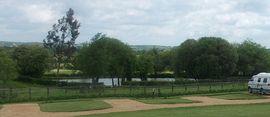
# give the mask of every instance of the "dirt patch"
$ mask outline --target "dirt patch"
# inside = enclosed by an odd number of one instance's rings
[[[202,102],[200,103],[178,104],[146,104],[136,101],[128,99],[117,99],[103,100],[108,104],[112,105],[112,108],[101,110],[86,111],[78,112],[41,112],[38,104],[31,103],[23,104],[11,104],[3,105],[3,107],[0,111],[0,117],[31,117],[29,116],[36,117],[72,117],[82,115],[97,114],[101,114],[115,112],[122,112],[131,111],[146,110],[153,109],[168,108],[183,107],[200,106],[221,105],[243,104],[265,103],[266,103],[270,102],[270,99],[266,99],[244,100],[231,100],[219,99],[201,96],[198,96],[194,97],[184,97],[184,99],[187,99],[198,102]]]

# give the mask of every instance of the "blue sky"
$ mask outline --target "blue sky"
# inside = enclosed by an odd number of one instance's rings
[[[103,32],[109,36],[117,38],[126,43],[133,45],[137,44],[158,45],[165,45],[174,46],[179,44],[188,38],[198,38],[204,36],[215,36],[224,38],[231,42],[241,42],[248,38],[265,46],[270,47],[270,0],[262,0],[258,1],[254,0],[0,0],[0,41],[41,42],[46,36],[47,32],[56,21],[63,16],[69,8],[75,9],[75,17],[81,22],[80,35],[77,40],[77,43],[88,41],[96,32]]]

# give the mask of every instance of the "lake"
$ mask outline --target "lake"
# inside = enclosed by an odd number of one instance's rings
[[[85,79],[84,77],[83,79],[77,78],[73,78],[75,79],[63,79],[57,80],[61,82],[76,83],[92,83],[92,79],[90,78]],[[99,83],[103,83],[106,86],[112,86],[112,79],[110,78],[100,78],[99,81]],[[151,81],[169,81],[171,82],[175,81],[175,78],[155,78],[157,79],[153,78],[149,78],[146,80]],[[141,81],[141,79],[139,78],[132,78],[132,81]],[[113,78],[114,82],[114,85],[117,86],[117,78]],[[119,79],[120,81],[120,86],[121,84],[121,78]]]

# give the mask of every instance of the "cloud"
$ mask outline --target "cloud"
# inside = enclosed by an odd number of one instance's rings
[[[93,0],[89,1],[81,0],[74,1],[70,0],[63,1],[59,0],[27,0],[23,1],[7,0],[2,0],[0,3],[0,10],[5,12],[0,12],[0,40],[17,41],[41,41],[46,35],[46,33],[57,20],[62,17],[69,8],[75,9],[75,16],[81,22],[80,35],[77,41],[80,42],[88,41],[96,32],[102,32],[114,37],[121,39],[123,42],[131,44],[147,44],[170,45],[178,45],[188,38],[198,38],[204,36],[217,36],[222,37],[232,42],[240,42],[247,38],[251,38],[255,41],[269,47],[270,43],[267,36],[270,32],[270,1],[266,0],[262,0],[258,2],[251,0],[192,0],[188,1],[184,0],[113,0]]]

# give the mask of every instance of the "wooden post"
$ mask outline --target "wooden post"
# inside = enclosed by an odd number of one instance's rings
[[[9,101],[11,101],[12,95],[12,88],[9,88],[9,97],[8,95]]]
[[[174,91],[174,86],[173,83],[171,88],[172,94]]]
[[[48,86],[47,89],[47,98],[49,98],[49,92],[50,94],[49,88]]]
[[[29,100],[33,99],[32,98],[32,93],[31,95],[32,92],[30,87],[28,91],[29,95]]]

